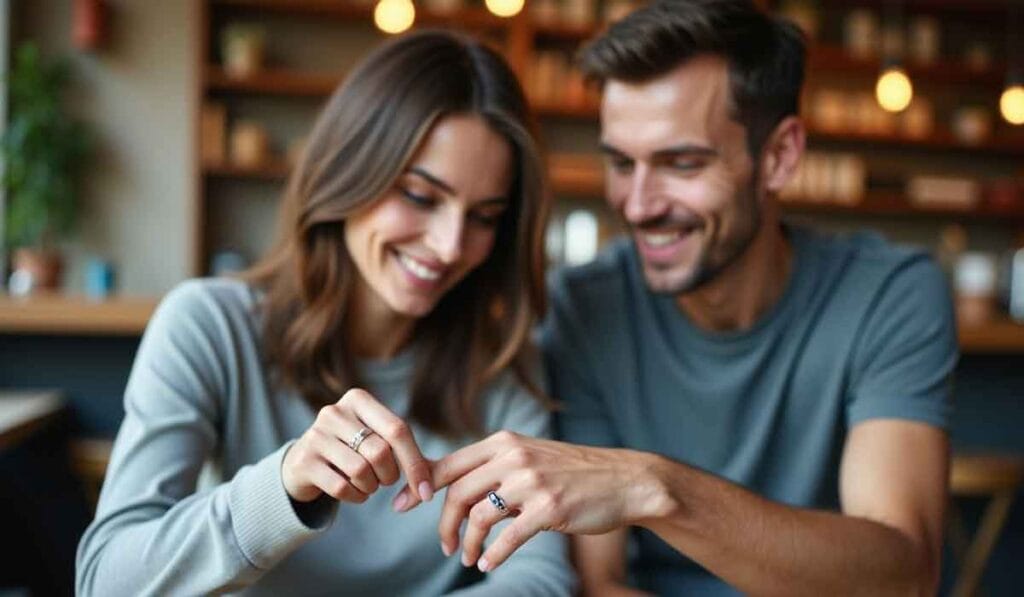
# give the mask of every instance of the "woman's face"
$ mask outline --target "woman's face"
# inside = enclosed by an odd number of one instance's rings
[[[363,281],[396,314],[420,318],[429,313],[444,294],[487,258],[492,248],[500,220],[511,200],[509,195],[513,172],[511,146],[478,116],[456,115],[440,119],[432,128],[393,188],[378,200],[350,216],[345,222],[345,243]]]

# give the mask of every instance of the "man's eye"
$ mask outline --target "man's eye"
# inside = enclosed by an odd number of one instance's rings
[[[694,160],[678,160],[671,163],[671,168],[681,171],[690,171],[695,170],[701,167],[702,163],[698,161]]]
[[[435,204],[435,200],[430,197],[416,194],[400,186],[398,189],[402,196],[408,201],[418,207],[425,208],[432,208]]]
[[[627,173],[631,171],[633,167],[633,160],[609,158],[608,163],[609,167],[614,171],[620,173]]]

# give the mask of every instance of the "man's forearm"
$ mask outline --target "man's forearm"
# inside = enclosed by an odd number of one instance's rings
[[[753,594],[817,595],[828,594],[905,595],[934,594],[935,564],[927,561],[927,550],[899,530],[874,521],[833,513],[798,509],[770,501],[739,486],[689,466],[654,455],[634,453],[648,473],[646,495],[652,496],[637,514],[637,524],[652,531],[682,553],[743,592]]]

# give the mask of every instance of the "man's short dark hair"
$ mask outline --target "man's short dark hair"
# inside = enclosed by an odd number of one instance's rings
[[[800,94],[804,76],[805,44],[802,33],[791,23],[771,16],[760,10],[749,0],[656,0],[624,18],[582,50],[579,64],[587,78],[603,83],[609,80],[643,83],[663,75],[699,55],[715,55],[724,58],[728,65],[731,101],[730,111],[734,120],[746,127],[748,148],[755,159],[770,133],[783,118],[798,114]]]

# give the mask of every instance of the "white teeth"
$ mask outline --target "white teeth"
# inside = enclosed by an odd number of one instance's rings
[[[441,275],[440,271],[433,270],[425,266],[411,258],[399,252],[398,257],[404,268],[417,277],[425,280],[432,281],[439,279]]]
[[[681,234],[677,232],[665,234],[657,234],[645,233],[643,236],[645,243],[651,246],[658,247],[665,246],[675,241],[681,237]]]

